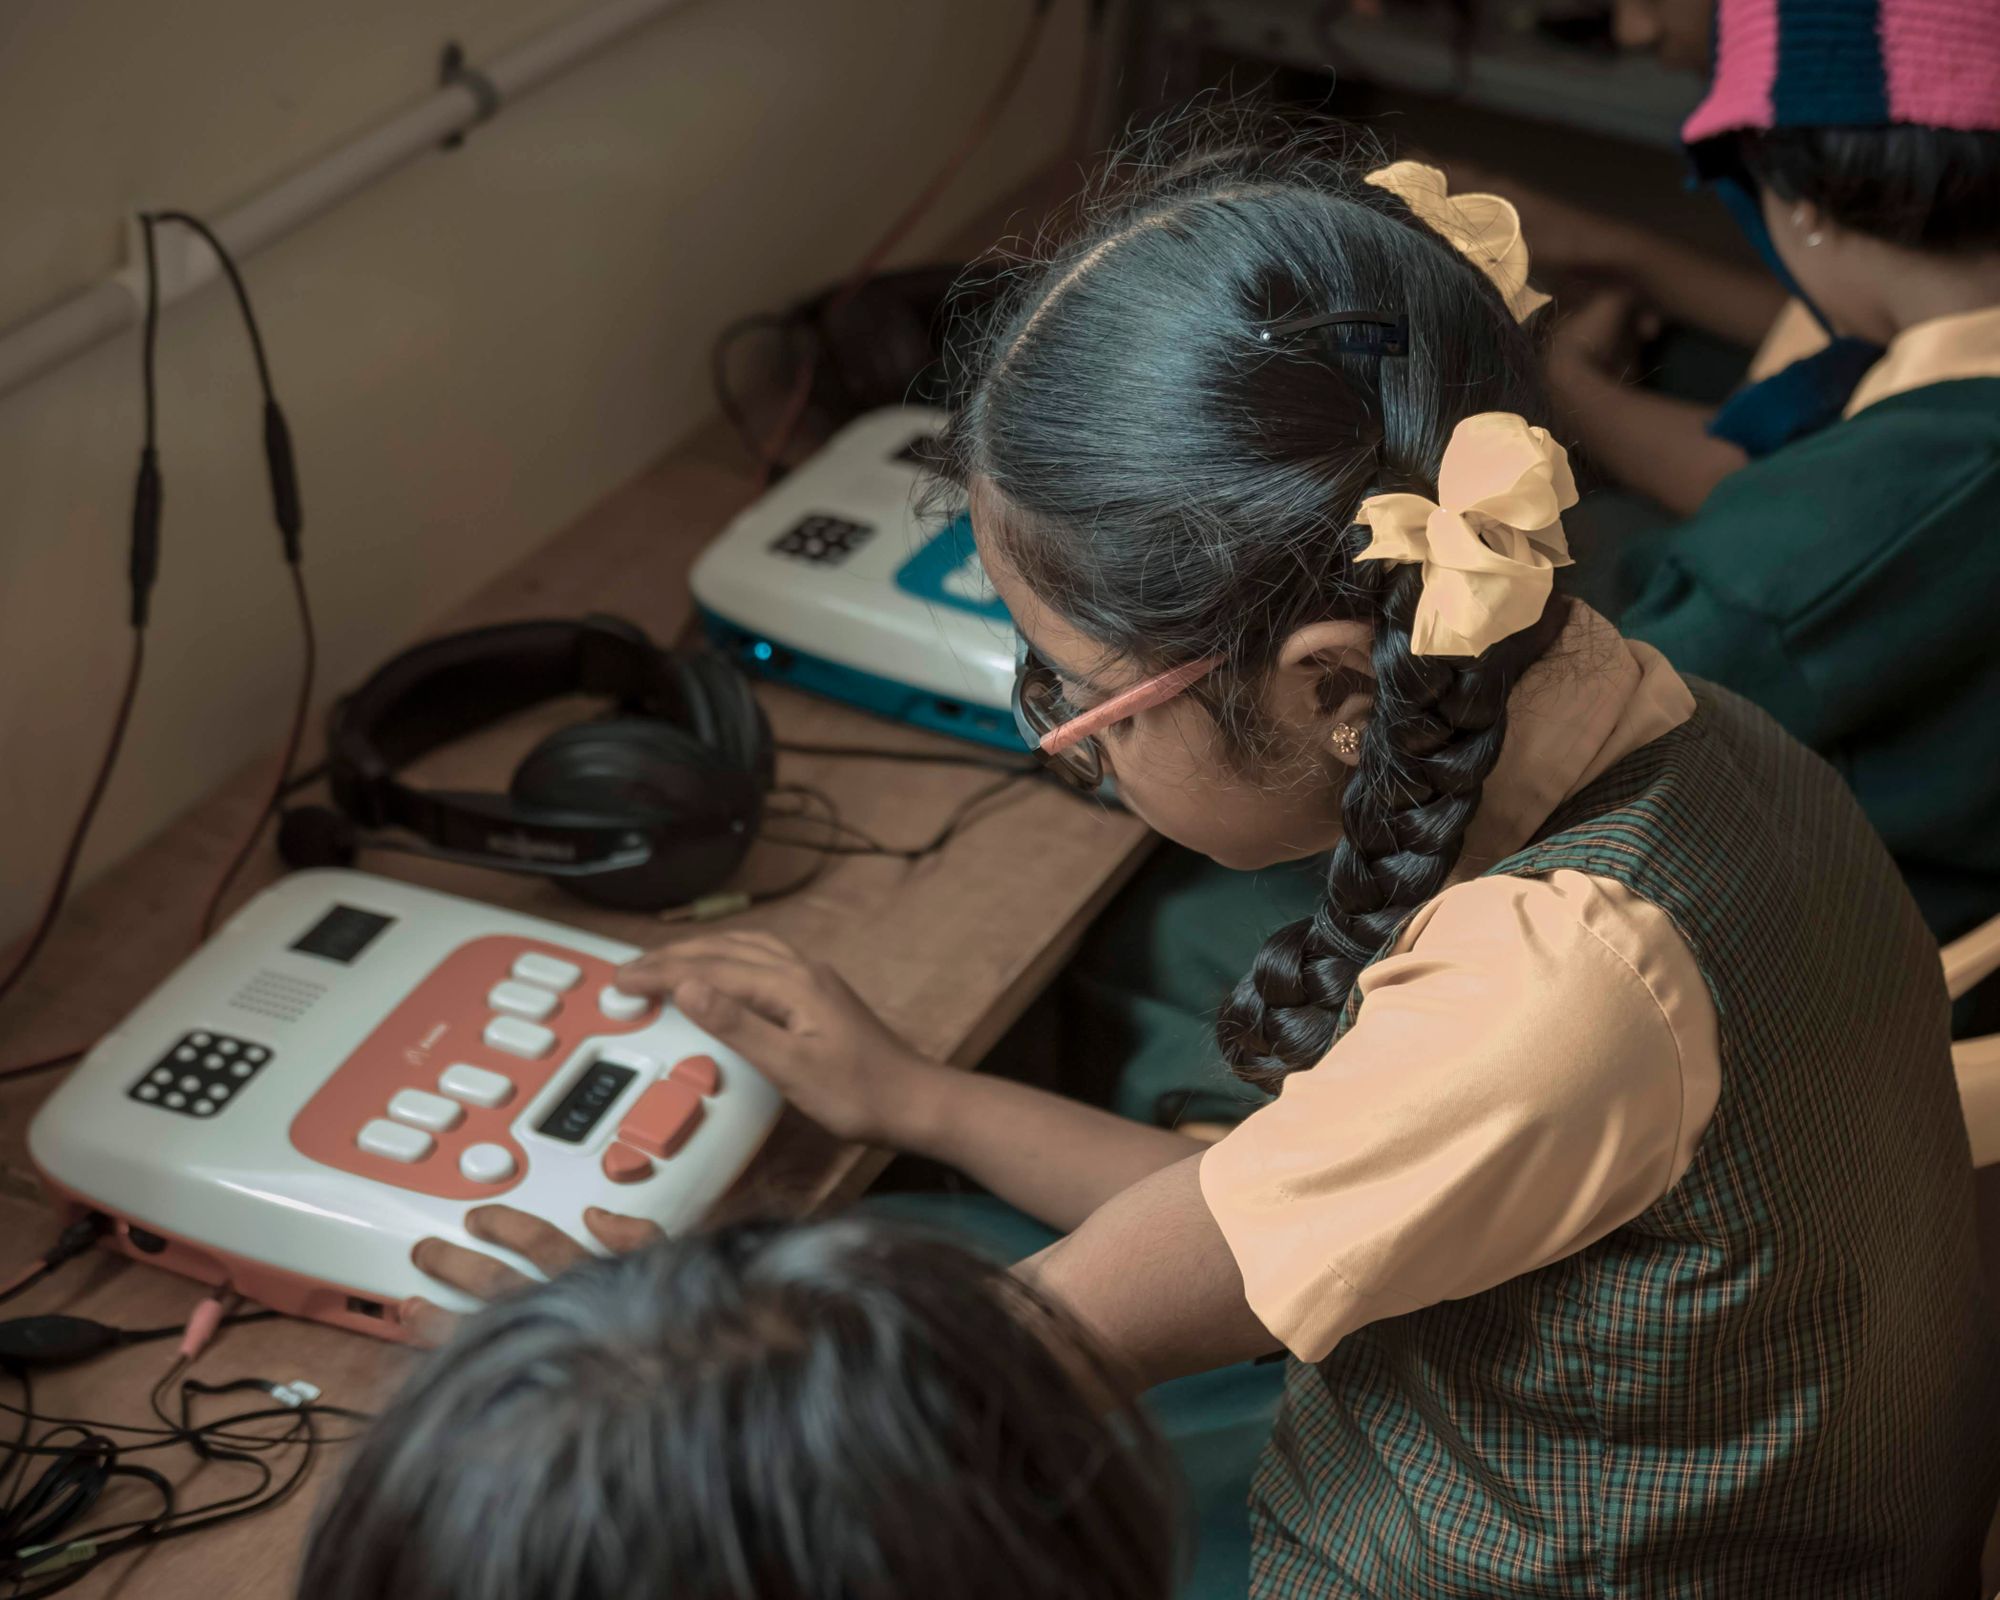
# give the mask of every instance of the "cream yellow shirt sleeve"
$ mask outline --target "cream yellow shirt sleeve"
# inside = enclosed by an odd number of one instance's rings
[[[1411,921],[1395,951],[1363,972],[1358,1022],[1316,1067],[1290,1075],[1279,1095],[1203,1155],[1201,1189],[1242,1273],[1249,1304],[1270,1331],[1303,1361],[1321,1360],[1346,1333],[1373,1321],[1474,1294],[1583,1249],[1648,1208],[1682,1177],[1713,1114],[1721,1079],[1714,1006],[1691,953],[1664,913],[1613,881],[1564,870],[1544,878],[1482,877],[1448,888]]]

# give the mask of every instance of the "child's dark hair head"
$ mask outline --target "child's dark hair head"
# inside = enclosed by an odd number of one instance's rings
[[[1086,1600],[1167,1600],[1177,1570],[1170,1472],[1155,1438],[1071,1324],[1011,1275],[940,1239],[848,1218],[810,1225],[742,1224],[583,1267],[480,1314],[419,1370],[377,1423],[313,1534],[298,1593],[316,1600],[928,1600],[1060,1596]]]
[[[1788,203],[1808,202],[1840,227],[1908,249],[1940,253],[1974,253],[2000,250],[2000,133],[1903,125],[1864,127],[1788,127],[1737,134],[1737,150],[1745,168],[1760,185]]]
[[[1357,765],[1345,784],[1323,908],[1271,937],[1220,1018],[1219,1040],[1239,1074],[1266,1085],[1324,1056],[1357,975],[1412,911],[1443,888],[1504,737],[1508,693],[1559,631],[1563,605],[1551,603],[1540,624],[1470,659],[1413,655],[1410,632],[1423,578],[1420,566],[1356,561],[1369,536],[1355,521],[1358,502],[1377,489],[1436,493],[1440,460],[1457,422],[1480,412],[1542,413],[1537,351],[1487,276],[1395,195],[1364,180],[1382,161],[1374,146],[1343,130],[1305,129],[1246,113],[1180,125],[1126,157],[1084,229],[1027,272],[976,332],[949,434],[949,479],[971,492],[983,548],[995,547],[1042,604],[1104,650],[1153,672],[1219,655],[1226,664],[1195,691],[1222,731],[1231,760],[1253,770],[1269,751],[1261,695],[1282,645],[1298,628],[1331,618],[1371,622],[1374,686]],[[1276,323],[1340,311],[1379,313],[1407,322],[1406,355],[1343,348],[1341,327],[1267,337]]]

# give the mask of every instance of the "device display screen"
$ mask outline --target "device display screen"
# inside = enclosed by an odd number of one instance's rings
[[[560,1102],[538,1126],[537,1131],[557,1139],[574,1143],[583,1140],[636,1075],[634,1069],[598,1060],[573,1086]]]
[[[344,964],[350,963],[394,922],[394,918],[343,905],[336,905],[290,947],[294,950]]]

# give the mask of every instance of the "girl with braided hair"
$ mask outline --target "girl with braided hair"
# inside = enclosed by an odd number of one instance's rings
[[[1147,1383],[1288,1351],[1287,1395],[1252,1495],[1254,1596],[1969,1595],[1999,1482],[1994,1347],[1977,1284],[1967,1144],[1950,1074],[1946,999],[1934,944],[1895,869],[1836,775],[1743,700],[1694,682],[1554,588],[1574,486],[1538,389],[1527,253],[1504,201],[1450,194],[1434,169],[1355,158],[1314,139],[1235,139],[1145,164],[978,331],[948,441],[983,559],[1025,642],[1016,699],[1031,742],[1081,788],[1115,777],[1120,800],[1170,838],[1232,868],[1323,858],[1322,903],[1272,935],[1218,1016],[1220,1054],[1271,1098],[1214,1145],[918,1058],[825,965],[755,932],[695,937],[635,962],[620,987],[665,996],[754,1061],[830,1131],[951,1162],[1067,1236],[1020,1267]]]

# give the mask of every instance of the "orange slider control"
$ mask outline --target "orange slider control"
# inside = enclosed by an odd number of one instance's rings
[[[681,1060],[671,1069],[670,1078],[686,1084],[705,1097],[717,1094],[720,1084],[720,1068],[712,1056],[696,1055]]]
[[[618,1137],[624,1143],[661,1159],[677,1151],[703,1116],[701,1093],[689,1084],[672,1078],[654,1083],[639,1098],[620,1125]]]
[[[614,1183],[632,1183],[641,1182],[652,1175],[654,1168],[653,1163],[644,1152],[622,1143],[614,1142],[606,1148],[602,1160],[602,1168],[607,1178]]]

